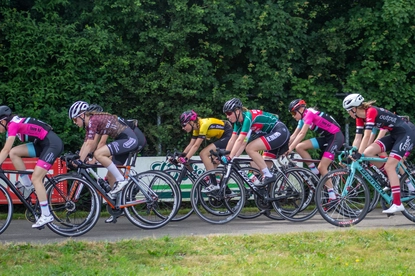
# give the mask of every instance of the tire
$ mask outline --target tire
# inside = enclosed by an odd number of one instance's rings
[[[181,221],[187,218],[192,215],[194,211],[191,205],[190,198],[190,191],[188,192],[186,191],[188,187],[189,186],[185,183],[182,182],[187,180],[191,182],[192,184],[190,188],[194,186],[195,179],[192,177],[188,177],[188,176],[179,183],[179,179],[178,179],[182,171],[182,169],[170,169],[162,171],[170,175],[176,182],[176,183],[181,195],[181,202],[180,202],[178,211],[175,217],[172,218],[172,221]],[[189,198],[189,200],[184,201],[184,198]],[[189,194],[188,196],[186,195]]]
[[[54,217],[54,221],[46,225],[54,232],[65,237],[71,237],[80,236],[86,233],[94,227],[100,216],[101,206],[101,198],[95,190],[94,186],[79,176],[78,175],[69,173],[70,174],[63,174],[52,178],[45,184],[47,197],[49,204],[51,213]]]
[[[370,195],[369,188],[364,180],[359,175],[355,174],[350,185],[346,188],[346,181],[348,180],[350,172],[348,168],[331,171],[321,179],[316,189],[316,202],[318,210],[321,215],[326,221],[335,226],[342,227],[349,227],[357,224],[363,220],[367,214],[370,204]],[[335,191],[337,199],[330,202],[328,200],[328,194],[326,185],[330,180]]]
[[[244,219],[252,219],[256,218],[260,216],[268,210],[272,210],[273,208],[271,203],[264,201],[262,197],[258,195],[253,191],[249,185],[247,185],[243,179],[240,179],[240,183],[244,183],[245,191],[245,203],[243,207],[238,215],[239,218]],[[260,176],[260,172],[258,169],[251,167],[244,167],[239,171],[246,176],[249,171],[253,171],[256,176]]]
[[[296,167],[292,168],[286,170],[285,173],[288,174],[295,173],[300,179],[303,184],[304,190],[304,201],[299,211],[289,217],[289,221],[300,222],[305,221],[311,218],[318,212],[316,203],[315,198],[315,190],[319,180],[318,176],[313,173],[309,170],[305,168]]]
[[[409,220],[413,222],[415,222],[415,192],[411,192],[408,188],[408,183],[407,185],[406,180],[410,177],[406,173],[400,180],[401,197],[401,201],[405,208],[406,209],[402,212],[405,217]],[[410,172],[412,179],[415,179],[415,172],[414,170],[410,171]],[[410,186],[412,180],[409,183]]]
[[[295,221],[294,216],[301,211],[304,201],[305,196],[304,193],[304,185],[301,179],[295,171],[291,171],[289,172],[285,171],[284,174],[279,173],[277,179],[271,185],[270,197],[273,199],[272,204],[274,208],[281,216],[287,220],[291,221]]]
[[[203,173],[197,180],[191,191],[191,201],[194,211],[199,217],[207,222],[214,224],[224,224],[229,222],[237,216],[244,206],[245,202],[245,188],[239,177],[235,174],[231,174],[227,182],[228,183],[221,183],[221,187],[219,190],[208,193],[202,193],[203,188],[209,185],[204,179],[211,174],[216,174],[221,176],[221,182],[223,181],[224,169],[216,169]]]
[[[159,171],[146,171],[133,176],[132,179],[123,190],[122,198],[122,202],[132,206],[125,208],[125,215],[134,225],[143,229],[157,229],[167,224],[177,213],[181,199],[179,190],[174,180],[168,175]],[[143,187],[153,199],[147,198],[143,193]]]
[[[10,224],[11,220],[12,220],[13,210],[13,205],[11,197],[6,188],[4,187],[7,187],[8,180],[7,182],[2,178],[0,178],[0,230],[0,234],[4,232]]]

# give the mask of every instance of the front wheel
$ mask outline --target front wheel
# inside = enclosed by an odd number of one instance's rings
[[[5,187],[7,186],[5,181],[4,180],[0,178],[0,234],[4,232],[6,230],[10,223],[12,219],[13,209],[13,205],[12,200],[10,195],[7,191]]]
[[[222,224],[227,223],[234,219],[239,214],[245,203],[245,198],[246,198],[244,185],[236,174],[231,174],[224,184],[224,177],[225,171],[222,169],[215,169],[204,173],[197,179],[192,189],[190,194],[192,206],[197,215],[202,219],[213,224]],[[220,178],[220,189],[212,192],[201,192],[204,188],[210,185],[210,181],[215,181]]]
[[[355,174],[353,178],[349,178],[350,171],[346,168],[331,171],[323,177],[317,186],[316,193],[316,202],[318,210],[321,215],[326,221],[335,226],[342,227],[349,227],[357,224],[363,220],[367,214],[370,204],[370,195],[369,188],[364,180],[359,176]],[[329,199],[327,188],[332,186],[336,195],[336,200]]]
[[[69,173],[70,174],[63,174],[52,178],[45,184],[47,197],[49,204],[51,213],[54,217],[54,221],[48,224],[48,226],[53,232],[66,237],[73,237],[83,235],[93,228],[100,216],[101,206],[100,197],[95,190],[94,186],[79,176],[78,175]]]

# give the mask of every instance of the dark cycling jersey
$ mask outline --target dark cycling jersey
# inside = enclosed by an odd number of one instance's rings
[[[112,138],[116,138],[120,134],[128,127],[126,124],[121,123],[117,117],[113,115],[109,114],[92,114],[89,120],[88,125],[86,129],[86,135],[85,140],[92,140],[95,138],[95,134],[103,135],[107,135]]]
[[[407,125],[404,120],[397,115],[385,109],[377,107],[371,106],[366,111],[366,119],[360,118],[356,118],[356,134],[362,134],[364,130],[372,130],[374,127],[379,128],[387,129],[391,132],[396,129],[406,128]]]

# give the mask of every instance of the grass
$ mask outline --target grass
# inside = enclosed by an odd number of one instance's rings
[[[159,239],[126,240],[114,243],[106,242],[80,242],[71,240],[61,243],[43,245],[33,244],[0,244],[0,275],[137,275],[143,273],[143,275],[337,275],[415,275],[413,256],[415,248],[415,230],[390,229],[364,230],[349,229],[342,231],[262,235],[188,237],[172,238],[167,236]]]

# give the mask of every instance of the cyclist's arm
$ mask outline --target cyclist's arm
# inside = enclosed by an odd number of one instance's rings
[[[359,147],[361,143],[363,134],[356,134],[352,145],[353,146],[357,148],[359,148]]]
[[[233,133],[230,139],[227,144],[226,149],[227,151],[231,151],[238,137],[239,136],[235,133]]]
[[[387,129],[381,129],[379,132],[378,136],[377,136],[376,140],[378,140],[384,137],[388,131]]]
[[[232,158],[236,156],[240,155],[243,151],[244,150],[247,143],[245,141],[246,134],[239,134],[233,146],[230,154],[229,155],[230,158]]]
[[[87,139],[84,143],[79,154],[80,158],[81,161],[84,162],[88,154],[93,152],[97,147],[98,139],[95,139],[97,137],[94,137],[94,139]],[[98,136],[100,137],[101,135],[96,134],[96,136]]]
[[[9,154],[11,149],[12,149],[15,139],[16,136],[8,136],[8,137],[3,148],[0,153],[0,165],[5,161]]]
[[[186,153],[188,153],[191,149],[195,143],[196,141],[196,139],[194,138],[192,138],[189,143],[188,146],[187,145],[183,152]]]
[[[107,143],[107,141],[109,136],[107,135],[103,135],[100,137],[99,138],[97,134],[95,138],[94,139],[95,141],[95,139],[99,140],[99,142],[97,148],[97,149],[103,147],[101,146],[105,146]]]
[[[304,139],[310,126],[309,124],[304,124],[299,133],[289,147],[289,152],[293,151],[298,144]]]
[[[293,144],[292,143],[295,139],[301,130],[302,129],[297,127],[293,134],[290,136],[289,145]]]
[[[195,140],[189,150],[185,150],[186,156],[186,158],[190,159],[196,152],[199,148],[202,143],[205,139],[203,138],[196,138],[198,139],[193,139],[191,140]]]
[[[368,146],[368,142],[371,134],[371,130],[370,129],[366,129],[365,131],[364,129],[364,134],[361,142],[359,148],[358,152],[361,153],[365,152],[364,151]]]

